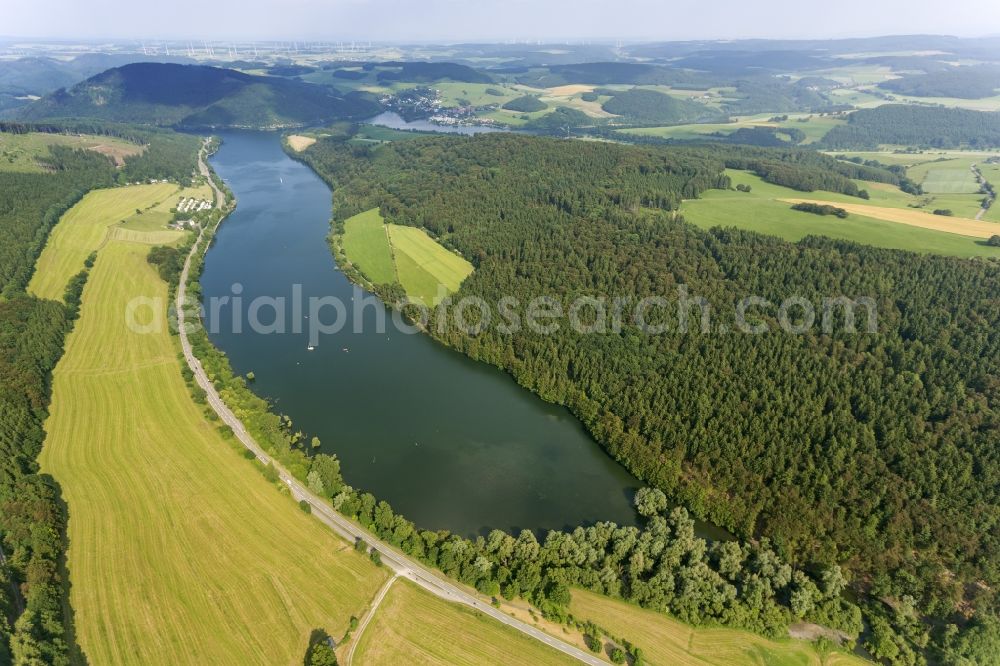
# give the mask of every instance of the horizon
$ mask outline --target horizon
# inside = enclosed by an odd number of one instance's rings
[[[872,40],[900,38],[950,38],[962,40],[977,40],[1000,39],[1000,32],[976,34],[901,32],[893,33],[843,35],[820,37],[767,37],[637,38],[619,38],[612,36],[599,36],[572,38],[480,39],[465,40],[453,39],[392,39],[380,40],[359,36],[303,37],[243,37],[208,39],[180,35],[156,36],[122,36],[108,35],[79,38],[68,36],[40,35],[0,35],[0,43],[12,43],[20,41],[29,41],[44,44],[110,44],[119,46],[131,42],[140,45],[143,41],[176,44],[191,42],[215,44],[237,43],[242,44],[284,44],[297,41],[304,45],[352,41],[369,43],[373,46],[459,46],[494,45],[575,46],[598,45],[602,46],[671,43],[677,44],[763,42],[791,43],[834,42]]]
[[[163,21],[161,6],[145,1],[123,5],[106,0],[96,0],[83,7],[71,0],[41,0],[30,5],[17,5],[7,17],[11,31],[3,40],[125,40],[312,41],[349,40],[388,44],[549,43],[582,43],[774,40],[825,40],[922,35],[986,38],[1000,35],[1000,9],[991,0],[960,0],[944,15],[932,10],[938,5],[891,0],[875,5],[863,0],[845,0],[831,11],[826,6],[800,6],[780,19],[746,3],[724,0],[710,11],[694,0],[685,0],[668,7],[649,0],[624,0],[611,6],[597,0],[557,0],[529,5],[526,1],[461,3],[451,0],[433,0],[417,5],[399,0],[342,0],[334,3],[310,0],[276,3],[266,0],[201,2],[182,0],[175,1],[170,15],[199,17],[179,32],[173,20]]]

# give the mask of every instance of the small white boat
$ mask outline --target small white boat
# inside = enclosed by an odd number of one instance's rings
[[[310,345],[306,347],[308,351],[313,351],[315,348],[315,346]]]

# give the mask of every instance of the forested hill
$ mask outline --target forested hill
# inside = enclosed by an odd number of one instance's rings
[[[835,127],[824,137],[823,144],[830,148],[876,148],[882,144],[943,148],[987,148],[1000,146],[1000,112],[984,112],[962,109],[894,104],[855,111],[849,115],[847,124]]]
[[[278,77],[255,76],[232,70],[205,66],[158,63],[137,63],[105,71],[66,90],[62,89],[44,97],[22,111],[21,118],[28,120],[59,118],[89,118],[134,123],[191,128],[272,128],[319,124],[338,119],[368,117],[377,113],[380,107],[373,97],[364,93],[340,94],[331,88]]]
[[[629,469],[696,512],[745,536],[768,536],[798,564],[841,562],[853,572],[857,587],[875,599],[902,600],[943,623],[965,624],[968,609],[989,612],[1000,577],[1000,325],[1000,264],[912,254],[812,237],[796,244],[733,229],[704,232],[675,217],[676,201],[724,183],[717,150],[630,147],[504,135],[486,135],[474,138],[428,138],[363,149],[325,139],[304,154],[333,185],[337,219],[377,206],[392,223],[422,226],[474,262],[476,269],[454,297],[479,296],[489,304],[511,295],[523,304],[540,295],[568,302],[575,296],[663,297],[675,306],[680,285],[712,303],[712,332],[677,333],[676,307],[662,315],[671,327],[666,334],[645,335],[627,322],[621,333],[581,334],[564,325],[548,336],[523,327],[511,334],[491,325],[475,336],[431,322],[430,330],[449,345],[509,371],[519,382],[547,399],[568,405],[602,444]],[[758,310],[772,331],[761,335],[733,334],[735,301],[755,294],[775,304],[796,295],[820,306],[823,298],[872,296],[878,307],[878,333],[821,332],[818,323],[800,336],[777,330],[775,305]],[[899,649],[917,651],[925,627],[914,614],[890,615]],[[869,613],[884,614],[886,606],[874,601]]]

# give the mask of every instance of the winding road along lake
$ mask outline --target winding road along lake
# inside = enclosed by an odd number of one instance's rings
[[[241,284],[244,307],[256,296],[292,297],[293,284],[301,285],[303,298],[333,296],[347,303],[347,324],[340,333],[323,337],[314,351],[308,351],[307,320],[301,333],[269,334],[234,332],[231,307],[223,307],[216,321],[207,320],[213,342],[228,355],[236,373],[255,372],[254,390],[291,418],[296,428],[321,439],[324,450],[340,457],[345,481],[388,502],[423,529],[447,529],[470,537],[494,529],[560,529],[600,520],[634,525],[636,518],[629,501],[639,483],[599,447],[567,410],[545,403],[501,372],[444,347],[423,334],[405,335],[389,327],[381,334],[374,327],[377,305],[365,309],[363,333],[353,333],[352,286],[336,266],[326,241],[331,213],[331,189],[306,166],[285,156],[276,133],[235,132],[222,134],[224,144],[210,162],[236,195],[239,207],[222,225],[207,256],[201,283],[204,297],[233,296],[233,284]],[[274,318],[267,307],[259,318],[266,323]],[[328,308],[323,320],[333,321],[333,310]]]

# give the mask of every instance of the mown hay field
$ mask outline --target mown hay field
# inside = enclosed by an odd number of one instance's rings
[[[132,313],[134,322],[141,325],[165,320],[167,287],[147,261],[148,243],[111,240],[101,248],[83,293],[81,313],[54,374],[53,395],[40,464],[60,483],[69,514],[67,564],[77,640],[91,664],[301,664],[312,631],[320,628],[340,637],[388,575],[297,507],[249,463],[193,400],[181,374],[178,346],[165,327],[145,334],[127,326],[129,302],[136,297],[151,299]],[[78,218],[64,218],[59,224],[97,225]],[[77,259],[89,246],[71,251]]]
[[[36,296],[56,300],[62,299],[68,281],[81,270],[88,255],[97,250],[106,239],[110,227],[146,208],[155,205],[178,190],[177,184],[159,183],[95,190],[90,192],[65,213],[50,235],[36,265],[36,269],[28,286],[28,291]]]
[[[395,666],[399,664],[418,666],[487,666],[495,664],[538,666],[579,664],[576,660],[472,609],[445,601],[401,578],[393,584],[361,637],[352,663],[367,666]]]

